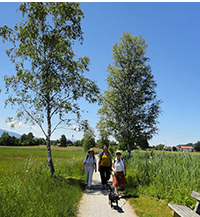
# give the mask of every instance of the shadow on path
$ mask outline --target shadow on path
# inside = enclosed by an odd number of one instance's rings
[[[114,206],[112,207],[120,213],[124,213],[124,211],[121,207],[117,206]]]
[[[103,189],[102,184],[99,182],[101,181],[93,180],[91,190],[87,189],[85,189],[84,193],[89,194],[93,194],[98,195],[100,194],[107,195],[111,192],[110,191],[108,187],[105,187],[105,189]],[[112,185],[112,182],[110,181],[107,183],[110,185]]]

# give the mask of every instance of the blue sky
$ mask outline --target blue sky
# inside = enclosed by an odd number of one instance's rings
[[[96,81],[102,92],[107,88],[105,80],[107,74],[106,69],[109,63],[112,63],[112,47],[117,42],[124,32],[129,32],[132,36],[141,35],[148,44],[147,56],[151,59],[150,64],[152,68],[152,72],[158,85],[157,90],[158,99],[163,101],[161,108],[163,112],[159,119],[160,124],[158,125],[159,131],[150,142],[150,145],[164,144],[168,146],[174,146],[179,144],[194,143],[200,140],[200,92],[199,88],[200,80],[200,69],[199,65],[200,61],[200,3],[166,3],[162,2],[150,3],[152,2],[142,3],[131,2],[125,3],[112,3],[82,2],[81,7],[85,17],[82,21],[82,29],[84,33],[84,41],[83,45],[76,44],[74,50],[77,56],[89,56],[91,62],[87,76]],[[19,3],[6,3],[0,2],[0,26],[7,25],[11,27],[21,19],[20,13],[14,13],[19,6]],[[9,47],[8,44],[3,44],[0,40],[0,49],[1,53],[0,62],[0,75],[12,74],[14,67],[12,66],[5,53],[5,49]],[[5,118],[11,115],[15,115],[15,111],[9,108],[5,109],[3,102],[6,97],[3,90],[0,95],[1,106],[0,107],[0,128],[10,130],[10,127],[5,122]],[[83,116],[88,119],[91,125],[94,129],[98,120],[97,111],[99,108],[97,104],[93,105],[81,101],[82,108],[90,111]],[[19,133],[27,133],[32,131],[35,136],[42,136],[41,131],[35,127],[31,129],[30,126],[20,123],[20,127],[16,127],[12,131]],[[57,130],[53,135],[52,139],[60,138],[60,134],[64,134],[69,138],[81,139],[83,134],[68,130]],[[0,85],[3,89],[3,79],[0,77]]]

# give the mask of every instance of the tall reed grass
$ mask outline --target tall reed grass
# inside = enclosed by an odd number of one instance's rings
[[[79,201],[80,201],[85,183],[84,182],[84,175],[81,170],[84,156],[84,152],[70,151],[69,152],[63,151],[56,151],[52,152],[54,163],[56,170],[55,176],[51,178],[49,173],[49,169],[46,160],[46,155],[45,151],[37,150],[28,150],[6,149],[1,148],[0,161],[1,166],[0,171],[0,217],[17,217],[21,216],[38,217],[47,216],[51,217],[58,216],[76,216]]]
[[[196,202],[190,195],[193,189],[200,192],[200,155],[194,155],[183,153],[148,153],[134,152],[129,160],[128,156],[124,156],[127,162],[127,174],[128,184],[125,190],[128,195],[131,191],[133,195],[134,194],[140,193],[144,195],[155,197],[155,198],[167,200],[169,202],[186,205],[193,208]]]

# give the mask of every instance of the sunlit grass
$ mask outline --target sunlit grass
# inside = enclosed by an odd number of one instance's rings
[[[167,207],[167,202],[185,205],[193,209],[195,205],[196,201],[190,196],[193,189],[194,190],[200,193],[200,184],[199,180],[200,174],[200,155],[196,153],[194,154],[185,153],[161,152],[155,152],[152,154],[149,152],[134,152],[129,160],[127,156],[124,156],[126,160],[127,166],[127,176],[128,184],[125,188],[125,193],[134,196],[134,199],[131,199],[133,204],[137,204],[141,203],[141,208],[139,212],[140,213],[139,217],[144,216],[154,216],[152,215],[145,215],[145,209],[142,208],[142,204],[145,199],[155,201],[153,200],[157,200],[159,204],[162,200],[166,202],[166,209],[169,210]]]
[[[52,149],[53,160],[56,171],[54,177],[50,179],[49,167],[48,169],[46,150],[42,148],[33,148],[29,149],[25,148],[2,148],[1,146],[0,151],[0,208],[0,216],[6,217],[30,216],[76,216],[78,206],[83,190],[85,184],[84,175],[82,172],[82,164],[85,153],[80,150],[79,151],[73,150],[72,151],[56,150]]]
[[[139,195],[141,196],[135,198],[131,198],[130,202],[133,207],[135,212],[137,213],[138,217],[167,217],[172,216],[172,210],[168,207],[167,202],[163,200],[159,200],[155,198],[142,195]]]

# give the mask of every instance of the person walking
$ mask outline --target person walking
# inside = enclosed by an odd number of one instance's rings
[[[92,189],[91,188],[92,180],[92,176],[95,169],[95,173],[97,171],[96,166],[96,159],[94,155],[94,149],[91,148],[88,152],[88,154],[85,158],[83,164],[83,171],[85,171],[86,175],[86,180],[87,184],[86,188]]]
[[[120,186],[123,185],[127,184],[126,177],[125,179],[126,173],[126,167],[124,159],[121,158],[121,152],[122,151],[118,150],[116,152],[116,158],[113,160],[112,165],[112,170],[114,174],[113,175],[113,187],[115,187],[115,192],[118,196],[118,191]]]
[[[98,165],[98,170],[100,173],[101,181],[103,188],[104,190],[105,188],[105,184],[107,187],[108,183],[107,183],[110,178],[111,173],[112,159],[111,155],[108,150],[107,146],[104,146],[103,150],[104,151],[100,153]]]

